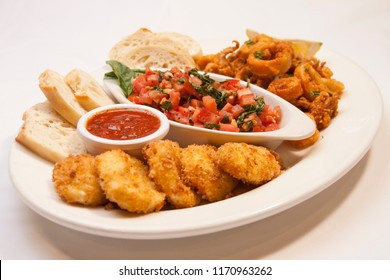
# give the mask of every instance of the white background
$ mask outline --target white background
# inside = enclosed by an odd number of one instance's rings
[[[252,1],[246,0],[198,1],[114,1],[54,1],[0,0],[0,125],[0,259],[355,259],[390,259],[390,166],[389,162],[390,46],[390,2],[386,0],[356,1],[351,0],[305,1]],[[228,231],[189,238],[141,241],[106,238],[82,233],[68,229],[42,218],[23,204],[12,185],[8,169],[8,156],[17,131],[22,123],[21,117],[25,110],[45,98],[38,88],[37,78],[42,71],[49,67],[63,74],[75,67],[90,71],[100,68],[106,60],[109,49],[122,37],[135,31],[142,26],[155,31],[175,31],[190,35],[201,43],[212,40],[222,43],[220,49],[230,44],[233,39],[244,38],[246,28],[251,28],[275,37],[304,39],[322,41],[326,47],[348,58],[363,68],[376,82],[383,96],[384,106],[383,122],[371,149],[355,167],[337,182],[321,193],[301,204],[277,215],[255,223]],[[367,103],[371,93],[367,92]]]

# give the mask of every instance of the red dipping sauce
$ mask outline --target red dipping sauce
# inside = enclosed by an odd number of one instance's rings
[[[87,121],[86,128],[93,135],[104,138],[114,140],[130,140],[144,137],[157,131],[160,126],[160,119],[151,114],[140,111],[130,110],[132,109],[112,109],[97,114],[93,116]]]

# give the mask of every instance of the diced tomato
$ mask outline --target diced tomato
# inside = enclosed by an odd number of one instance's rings
[[[247,105],[254,104],[256,104],[255,97],[255,95],[251,92],[249,88],[244,88],[237,91],[237,95],[239,104],[243,107]]]
[[[211,123],[215,124],[219,123],[219,116],[206,108],[202,108],[197,117],[197,121],[198,121],[202,123]]]
[[[279,124],[275,123],[272,123],[270,124],[265,127],[265,131],[271,131],[279,129]]]
[[[159,85],[161,87],[159,88],[166,89],[172,89],[172,87],[173,87],[171,82],[167,80],[162,80]]]
[[[150,92],[149,90],[149,95],[154,102],[156,103],[160,103],[162,99],[162,98],[166,97],[166,94],[163,93],[159,91],[155,90],[151,90]]]
[[[200,108],[196,108],[192,113],[191,117],[190,117],[193,123],[196,123],[198,121],[198,117],[201,110]]]
[[[275,119],[277,123],[280,123],[282,115],[282,112],[280,106],[275,106],[273,109],[275,115]]]
[[[237,89],[237,88],[239,84],[239,80],[237,79],[232,79],[225,81],[222,85],[222,87],[228,90],[233,90]]]
[[[280,107],[277,106],[274,108],[273,109],[266,105],[263,111],[259,116],[262,122],[265,126],[267,126],[272,123],[279,123],[281,118],[281,114]]]
[[[180,92],[175,91],[171,91],[169,95],[169,98],[168,99],[172,104],[173,109],[177,109],[178,105],[179,107],[180,99]]]
[[[131,95],[129,98],[129,100],[137,104],[148,105],[152,105],[153,101],[152,98],[148,95],[141,95],[135,96]]]
[[[245,109],[241,106],[238,104],[236,105],[234,105],[231,110],[231,114],[232,113],[234,118],[237,118],[241,113],[245,111]]]
[[[190,101],[190,105],[194,107],[195,108],[199,108],[204,107],[203,104],[204,103],[200,100],[196,99],[191,99]]]
[[[137,78],[132,81],[133,88],[133,92],[136,93],[140,93],[143,88],[147,85],[146,78],[144,75],[139,75]]]
[[[202,97],[202,101],[205,108],[206,108],[212,112],[214,113],[218,113],[217,105],[216,100],[212,97],[207,95]]]
[[[185,124],[189,124],[189,116],[188,111],[186,112],[180,109],[180,108],[184,109],[181,107],[179,107],[179,111],[174,110],[170,110],[169,112],[170,116],[169,119],[170,119],[177,122]]]
[[[189,108],[186,108],[182,106],[180,106],[179,105],[178,110],[182,115],[189,116],[190,110]]]
[[[249,88],[244,88],[237,90],[237,97],[240,99],[242,96],[247,95],[254,95]]]
[[[239,104],[243,107],[249,105],[256,105],[255,97],[254,94],[245,94],[247,95],[242,95],[239,99]]]
[[[183,84],[183,88],[181,93],[187,96],[195,96],[195,97],[200,99],[201,98],[201,94],[198,93],[190,82],[186,81]]]
[[[233,118],[233,114],[229,112],[227,112],[223,110],[222,109],[219,113],[220,119],[222,124],[223,123],[231,123],[231,122]]]
[[[178,82],[174,82],[172,83],[173,87],[174,90],[179,92],[182,93],[183,93],[184,86],[183,83]]]
[[[159,79],[158,74],[153,74],[145,76],[148,78],[146,78],[147,84],[148,86],[153,87],[157,86],[159,83]]]
[[[234,132],[238,132],[240,131],[238,127],[232,124],[227,124],[221,123],[220,126],[220,130],[223,131]]]
[[[235,95],[232,95],[228,96],[226,100],[227,102],[227,104],[235,105],[236,103],[237,98],[236,97]]]
[[[233,105],[229,103],[225,103],[227,104],[221,109],[221,111],[230,112],[231,112],[231,111],[233,107]]]
[[[195,76],[191,76],[189,79],[190,82],[196,85],[201,85],[202,83],[202,82],[199,78]]]

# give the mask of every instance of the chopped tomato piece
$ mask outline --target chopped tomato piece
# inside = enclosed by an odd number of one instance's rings
[[[279,129],[279,124],[275,123],[273,123],[269,124],[269,125],[265,127],[265,131],[271,131]]]
[[[240,80],[236,79],[232,79],[225,81],[222,85],[222,87],[228,90],[236,90],[239,85]]]
[[[149,95],[154,102],[156,103],[160,103],[162,99],[162,98],[166,97],[166,94],[162,93],[162,92],[155,90],[151,90],[149,93]]]
[[[171,119],[180,123],[187,124],[189,124],[189,116],[188,112],[186,113],[181,110],[178,111],[174,110],[170,110],[169,112],[170,116],[170,120]],[[181,108],[180,106],[179,109]]]
[[[211,112],[216,113],[218,112],[217,105],[217,104],[214,98],[210,96],[206,95],[207,96],[203,96],[202,100],[204,107],[211,111]]]
[[[133,88],[133,92],[136,93],[140,93],[142,89],[146,87],[147,84],[146,79],[144,75],[140,75],[135,79],[133,80],[132,84]]]
[[[153,101],[151,97],[147,95],[142,95],[134,96],[132,94],[129,98],[129,100],[137,104],[150,105],[152,105]]]
[[[220,130],[223,131],[234,132],[238,132],[240,131],[238,127],[232,124],[227,124],[221,123],[220,126]]]
[[[205,124],[210,123],[211,123],[215,124],[219,122],[219,116],[206,108],[202,108],[199,113],[197,117],[197,121],[198,121]]]
[[[175,109],[179,106],[180,100],[180,92],[175,91],[171,91],[169,95],[169,98],[168,99],[171,103],[173,108]]]
[[[256,105],[256,102],[254,94],[248,94],[244,95],[241,95],[243,96],[239,97],[239,102],[240,106],[245,107],[243,106],[252,105]]]
[[[185,81],[182,86],[183,86],[182,93],[187,95],[189,96],[194,95],[192,96],[200,97],[200,95],[195,89],[191,83],[187,81]]]
[[[196,99],[191,99],[190,101],[190,105],[194,107],[195,108],[199,108],[204,107],[203,104],[204,103],[200,100]]]
[[[233,107],[233,105],[229,103],[225,103],[227,104],[221,109],[221,111],[230,112],[231,112],[231,111]]]
[[[232,113],[234,118],[237,118],[241,113],[245,111],[245,109],[241,106],[238,104],[236,105],[234,105],[231,110],[231,114]]]
[[[198,119],[198,116],[201,110],[202,109],[196,108],[192,113],[191,117],[190,118],[193,123],[196,123]]]

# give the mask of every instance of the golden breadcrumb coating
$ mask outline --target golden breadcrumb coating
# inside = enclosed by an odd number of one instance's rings
[[[217,147],[209,145],[197,145],[190,145],[186,148],[181,150],[180,157],[182,168],[182,179],[189,185],[195,188],[202,197],[204,199],[210,202],[213,202],[225,199],[237,185],[238,181],[218,167],[216,160]]]
[[[199,196],[188,186],[183,182],[180,176],[180,170],[181,170],[179,157],[180,149],[178,143],[168,140],[159,140],[147,144],[143,149],[144,156],[150,168],[149,175],[159,187],[167,196],[168,201],[176,208],[183,208],[192,207],[198,205],[200,201]]]
[[[71,204],[79,204],[89,206],[97,206],[104,205],[107,201],[107,200],[100,186],[97,171],[95,164],[95,159],[93,156],[85,154],[74,155],[69,156],[62,161],[55,164],[52,174],[52,179],[56,191],[61,198],[63,200]]]
[[[165,203],[165,195],[157,190],[154,183],[148,176],[148,167],[140,160],[127,154],[121,150],[111,150],[96,156],[96,164],[101,186],[109,200],[116,203],[119,207],[130,212],[139,213],[148,213],[161,210]]]
[[[252,145],[245,143],[229,143],[224,144],[217,149],[217,162],[220,168],[234,177],[248,184],[259,185],[271,180],[279,175],[281,171],[281,167],[280,160],[276,152],[272,151],[265,147]]]

